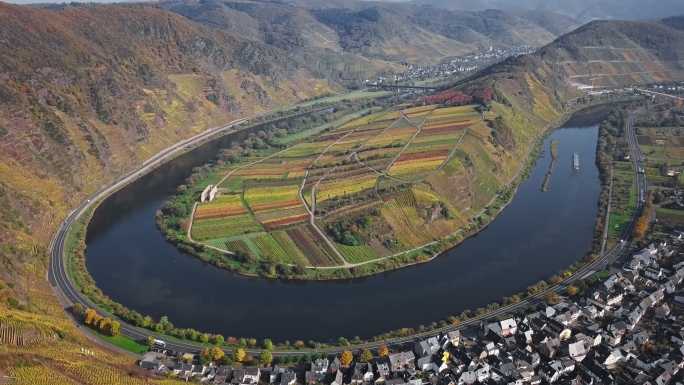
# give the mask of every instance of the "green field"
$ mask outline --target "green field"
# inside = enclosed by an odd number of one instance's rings
[[[120,348],[133,353],[137,354],[141,354],[148,351],[148,347],[136,341],[124,336],[119,335],[117,336],[111,336],[105,335],[98,333],[97,336],[101,339],[106,341]]]
[[[609,238],[614,241],[619,239],[625,227],[631,219],[636,208],[637,193],[634,181],[634,170],[631,162],[621,161],[616,161],[613,165],[613,181],[612,204],[608,227],[609,233]]]

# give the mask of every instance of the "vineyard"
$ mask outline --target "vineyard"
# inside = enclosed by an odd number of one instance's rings
[[[512,155],[492,140],[491,120],[495,112],[461,102],[492,97],[488,94],[467,96],[452,92],[439,96],[442,105],[433,104],[370,114],[318,132],[311,137],[286,142],[293,145],[260,152],[228,168],[218,184],[218,197],[212,202],[198,203],[192,220],[191,235],[193,240],[245,258],[253,263],[326,268],[352,266],[390,257],[434,242],[452,235],[472,221],[472,215],[482,209],[510,179],[512,171],[499,164],[511,160]]]
[[[88,340],[67,317],[55,318],[54,313],[63,309],[58,305],[45,305],[41,303],[41,309],[47,309],[46,313],[32,313],[20,310],[11,312],[0,306],[0,347],[2,358],[0,369],[0,384],[6,375],[9,380],[8,384],[17,385],[178,385],[185,382],[168,379],[154,378],[143,372],[136,369],[133,358],[110,350],[103,350]]]
[[[56,336],[55,332],[46,326],[39,326],[35,324],[14,319],[0,316],[0,345],[7,345],[23,347],[49,342],[55,340]]]

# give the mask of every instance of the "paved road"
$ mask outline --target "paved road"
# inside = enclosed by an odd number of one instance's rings
[[[636,88],[636,90],[649,95],[654,96],[659,96],[677,100],[682,101],[684,101],[684,98],[679,96],[658,92],[648,90],[639,88]]]
[[[86,307],[97,308],[93,303],[76,289],[68,277],[65,263],[64,252],[66,236],[71,225],[95,202],[107,196],[182,151],[188,146],[192,146],[221,131],[228,130],[245,120],[241,119],[223,127],[211,130],[179,143],[161,152],[146,162],[138,169],[94,194],[70,214],[61,225],[51,244],[51,261],[48,274],[50,283],[66,307],[79,303]],[[553,292],[562,292],[570,284],[605,268],[627,253],[631,247],[629,242],[618,242],[614,247],[592,262],[583,266],[570,277],[557,284],[550,286],[541,292],[518,303],[505,306],[481,316],[475,317],[456,325],[450,325],[405,337],[394,338],[383,341],[360,344],[349,347],[333,347],[318,349],[315,353],[337,354],[344,350],[353,349],[376,348],[382,344],[397,345],[413,341],[420,338],[476,325],[483,320],[498,317],[517,312],[542,301],[547,294]],[[630,238],[633,226],[642,208],[647,185],[645,175],[638,170],[643,164],[643,157],[637,143],[634,127],[634,116],[630,113],[626,122],[625,130],[636,177],[638,193],[637,209],[630,223],[624,230],[622,239],[626,240]],[[145,340],[153,332],[121,321],[121,334],[136,340]],[[202,348],[202,344],[186,341],[170,341],[164,337],[167,342],[167,347],[172,350],[195,352]],[[273,350],[273,356],[296,356],[314,351],[302,348],[302,350]],[[245,349],[251,354],[258,354],[261,349]]]

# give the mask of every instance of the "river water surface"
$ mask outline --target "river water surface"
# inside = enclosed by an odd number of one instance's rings
[[[488,228],[431,262],[357,280],[328,282],[287,282],[245,277],[215,268],[179,251],[165,240],[155,224],[155,212],[191,172],[192,167],[202,165],[215,156],[219,148],[239,138],[235,135],[212,142],[170,162],[110,197],[96,211],[87,234],[87,267],[101,289],[113,299],[141,313],[158,317],[166,314],[177,327],[185,327],[232,336],[270,337],[276,340],[334,340],[339,336],[369,336],[402,327],[415,327],[445,318],[466,309],[474,309],[517,292],[542,279],[546,279],[581,258],[591,246],[600,188],[598,171],[595,162],[598,117],[572,120],[546,137],[543,152],[536,161],[528,179],[522,183],[513,201]],[[550,159],[548,148],[550,140],[559,140],[558,163],[551,178],[549,192],[542,192],[541,187]],[[572,152],[578,152],[581,162],[580,172],[572,171]]]

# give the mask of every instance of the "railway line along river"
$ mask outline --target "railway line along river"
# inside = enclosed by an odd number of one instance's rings
[[[232,336],[268,337],[277,340],[334,340],[339,336],[370,336],[398,328],[426,325],[467,309],[475,309],[519,291],[558,272],[581,258],[591,247],[601,185],[595,163],[599,116],[594,116],[574,119],[547,135],[543,147],[547,150],[551,140],[558,140],[558,162],[549,182],[549,191],[539,191],[551,157],[548,150],[538,156],[527,179],[521,184],[512,202],[486,229],[431,262],[356,280],[312,282],[278,281],[246,277],[213,267],[183,253],[165,240],[155,223],[155,212],[195,168],[214,158],[219,149],[240,138],[244,133],[235,134],[213,141],[169,162],[106,199],[95,212],[87,233],[87,267],[102,291],[113,299],[141,313],[159,317],[166,314],[175,325]],[[583,165],[578,173],[572,167],[573,152],[578,153]]]

